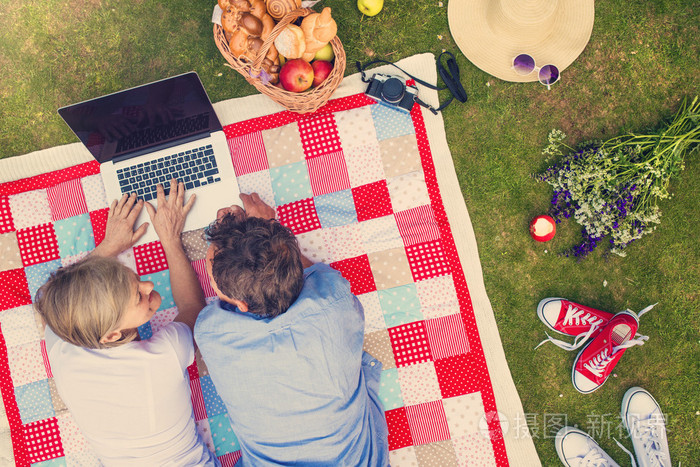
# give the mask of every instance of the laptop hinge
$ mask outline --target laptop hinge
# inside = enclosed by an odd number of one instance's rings
[[[184,144],[201,139],[204,139],[211,136],[211,132],[207,131],[200,133],[184,137],[180,137],[176,140],[169,142],[156,145],[133,152],[112,158],[112,163],[116,163],[124,161],[146,154],[154,153],[155,152]]]

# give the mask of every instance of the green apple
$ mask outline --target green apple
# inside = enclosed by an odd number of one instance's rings
[[[327,44],[317,51],[314,57],[315,60],[332,61],[335,56],[331,44]]]
[[[384,4],[384,0],[358,0],[357,5],[358,9],[366,16],[374,16],[378,14],[382,9]]]

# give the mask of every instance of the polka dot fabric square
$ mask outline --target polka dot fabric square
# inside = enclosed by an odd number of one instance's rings
[[[482,377],[488,378],[488,375],[479,375],[480,369],[476,362],[476,358],[471,354],[461,354],[456,356],[435,360],[435,367],[442,394],[444,398],[459,396],[469,393],[480,391]]]
[[[323,228],[329,228],[348,225],[357,222],[357,215],[350,190],[345,190],[314,197],[314,200],[319,219]]]
[[[370,266],[369,259],[366,255],[350,258],[329,264],[334,269],[338,270],[351,285],[351,292],[356,295],[359,295],[375,291],[376,287]]]
[[[4,271],[14,269],[21,268],[22,264],[16,233],[14,232],[9,232],[7,233],[0,234],[0,271]]]
[[[466,394],[461,396],[443,399],[442,401],[446,415],[449,428],[453,437],[480,433],[480,424],[485,424],[485,413],[481,395],[482,394],[478,393]]]
[[[71,217],[56,221],[54,224],[54,228],[59,249],[59,253],[61,257],[73,256],[78,254],[90,252],[95,248],[94,238],[90,216],[88,213]]]
[[[386,331],[387,326],[384,320],[383,312],[379,300],[378,293],[377,291],[366,293],[358,296],[358,299],[362,305],[365,317],[365,336],[375,331]]]
[[[269,169],[268,162],[263,140],[261,132],[254,132],[238,137],[228,139],[228,144],[232,157],[235,173],[238,176]]]
[[[423,169],[421,159],[417,144],[415,135],[412,134],[383,140],[379,143],[381,156],[385,173],[388,179],[394,177]]]
[[[141,275],[145,275],[165,270],[169,267],[161,244],[159,241],[155,241],[145,244],[136,246],[133,248],[136,265],[137,274]]]
[[[377,137],[379,141],[405,135],[415,134],[415,131],[411,115],[406,112],[380,104],[375,104],[370,107]]]
[[[98,174],[84,177],[80,179],[87,209],[87,211],[97,211],[103,209],[108,208],[111,200],[107,200],[101,175]]]
[[[346,165],[351,186],[355,187],[375,182],[386,178],[379,156],[379,147],[376,142],[373,144],[367,144],[343,149],[343,153],[346,161]]]
[[[301,119],[298,124],[304,152],[307,159],[316,157],[342,150],[335,121],[333,114],[316,113]]]
[[[88,444],[72,417],[67,414],[65,415],[56,417],[62,439],[63,448],[66,455],[79,454],[90,449]]]
[[[226,413],[226,409],[224,403],[217,393],[210,376],[204,376],[200,378],[201,388],[207,415],[210,417]]]
[[[390,465],[394,466],[409,467],[421,467],[417,460],[414,446],[408,446],[403,448],[390,451],[389,454],[389,461]]]
[[[375,143],[377,139],[374,129],[374,125],[370,108],[366,106],[359,108],[335,113],[334,115],[338,134],[341,142],[344,149]]]
[[[155,291],[156,291],[161,295],[162,301],[161,305],[158,310],[164,310],[175,307],[175,303],[172,295],[172,291],[170,281],[170,275],[169,270],[165,270],[145,275],[141,275],[141,280],[153,282]]]
[[[41,380],[15,387],[15,399],[20,412],[21,421],[25,424],[48,418],[54,417],[55,413],[53,407],[47,379]]]
[[[15,230],[12,214],[10,206],[9,198],[5,196],[0,196],[0,233],[4,234],[5,233]]]
[[[446,440],[450,438],[449,430],[443,406],[441,401],[437,400],[435,401],[406,407],[407,417],[411,432],[412,437],[415,445],[425,444],[440,441]]]
[[[409,425],[405,406],[395,409],[385,410],[385,416],[389,430],[388,442],[390,451],[413,445],[414,443]]]
[[[17,232],[18,244],[24,267],[39,263],[54,260],[60,258],[58,244],[53,224],[49,223],[23,229]]]
[[[362,255],[366,252],[362,247],[359,225],[357,223],[343,226],[324,229],[320,231],[325,245],[327,249],[329,258],[333,261],[337,261],[348,258]]]
[[[357,212],[358,220],[361,222],[392,214],[392,205],[386,182],[386,180],[381,180],[376,182],[353,188],[352,193]]]
[[[380,385],[379,396],[385,411],[395,409],[406,405],[403,400],[398,377],[398,372],[396,368],[382,370]]]
[[[240,193],[258,193],[262,200],[267,204],[274,208],[276,206],[275,197],[272,187],[270,172],[266,170],[243,175],[238,177],[237,177]]]
[[[331,254],[328,247],[326,245],[324,230],[318,229],[296,235],[301,252],[305,256],[313,263],[320,262],[327,263],[331,261]]]
[[[297,235],[302,233],[321,228],[321,224],[318,216],[313,197],[277,207],[277,216],[280,223],[289,228]]]
[[[283,126],[261,131],[262,137],[266,151],[269,167],[277,167],[296,162],[303,161],[305,157],[298,125],[294,122]]]
[[[402,396],[406,406],[414,405],[434,401],[438,401],[442,398],[434,366],[432,362],[422,363],[398,368],[398,377],[402,390]]]
[[[459,465],[466,467],[497,467],[492,441],[481,433],[464,436],[456,436],[452,438],[452,442],[461,461]]]
[[[59,428],[56,418],[48,418],[23,425],[25,439],[30,463],[37,463],[64,456],[64,452],[61,440]]]
[[[178,313],[176,308],[171,308],[162,310],[156,312],[150,321],[151,329],[154,334],[164,327],[168,324],[172,322]]]
[[[0,271],[0,311],[6,310],[24,305],[30,305],[32,302],[32,297],[29,291],[26,275],[23,269],[14,269],[6,271]]]
[[[378,291],[378,296],[384,316],[384,320],[388,327],[393,327],[423,319],[414,284],[408,284],[406,285]]]
[[[316,196],[349,189],[350,187],[348,172],[342,151],[339,151],[308,159],[307,164],[312,192]]]
[[[42,380],[47,378],[46,368],[44,363],[40,341],[35,341],[7,348],[7,353],[12,380],[16,387]]]
[[[413,277],[416,282],[438,276],[445,275],[450,273],[450,268],[442,248],[440,241],[433,241],[406,247],[406,253]]]
[[[412,282],[411,273],[405,251],[401,248],[391,249],[368,254],[369,260],[378,290],[386,289],[408,284]]]
[[[427,336],[424,323],[420,321],[394,327],[389,329],[389,333],[397,365],[399,367],[430,361],[432,360]]]
[[[9,202],[14,225],[17,230],[25,229],[35,226],[49,223],[52,221],[51,210],[46,192],[46,190],[36,190],[9,196]]]
[[[430,204],[430,197],[426,186],[423,172],[419,171],[387,179],[387,184],[394,208],[394,212],[399,212],[423,205]]]
[[[446,441],[441,441],[415,446],[415,451],[416,457],[421,467],[458,467],[458,461],[454,446],[451,440],[444,440]]]
[[[394,216],[386,216],[365,221],[359,223],[363,247],[369,253],[371,253],[403,247],[403,243],[398,230]]]
[[[227,414],[223,414],[208,418],[212,437],[214,443],[216,456],[221,456],[236,451],[240,450],[240,446],[236,437],[232,430],[230,422]]]
[[[30,296],[35,297],[38,290],[42,285],[46,283],[52,273],[60,268],[62,264],[60,260],[56,260],[48,262],[42,263],[26,267],[25,270]]]
[[[299,162],[279,167],[273,168],[270,171],[271,183],[276,205],[280,206],[301,200],[312,196],[312,192],[307,168],[305,162]]]
[[[29,305],[25,305],[0,312],[0,324],[5,341],[6,348],[9,348],[37,341],[41,339],[35,319],[33,306]]]
[[[106,230],[106,226],[108,215],[108,207],[97,211],[92,211],[89,213],[90,221],[92,225],[93,239],[95,245],[99,245],[103,241],[105,234]]]
[[[48,188],[47,189],[47,195],[50,207],[52,219],[55,221],[87,213],[88,209],[83,190],[82,185],[79,179],[73,179]]]

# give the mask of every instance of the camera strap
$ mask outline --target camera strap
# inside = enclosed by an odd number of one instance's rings
[[[371,81],[365,76],[365,70],[370,66],[379,63],[391,65],[395,67],[414,80],[418,83],[431,89],[439,91],[444,90],[450,90],[451,96],[443,103],[437,109],[419,99],[417,95],[413,99],[420,105],[427,108],[435,114],[443,109],[455,99],[463,103],[467,101],[467,94],[460,81],[460,71],[455,58],[452,53],[445,51],[440,54],[437,61],[437,67],[439,75],[445,83],[445,87],[433,85],[412,75],[393,63],[383,60],[374,60],[362,66],[361,61],[356,61],[356,66],[361,75],[361,80],[367,83]],[[442,64],[442,55],[447,55],[447,70]]]

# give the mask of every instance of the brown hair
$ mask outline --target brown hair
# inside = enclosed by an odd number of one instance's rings
[[[246,302],[248,311],[264,317],[273,317],[286,312],[299,295],[303,286],[303,269],[300,250],[296,239],[291,230],[276,221],[254,217],[238,218],[231,214],[227,214],[207,228],[206,235],[216,251],[212,260],[212,274],[218,288],[222,293],[230,298]]]
[[[95,349],[114,347],[132,341],[138,332],[122,332],[122,338],[115,342],[101,343],[101,339],[112,331],[117,330],[129,303],[133,298],[134,273],[116,259],[97,256],[89,256],[84,260],[56,271],[37,293],[34,303],[36,309],[46,323],[56,335],[65,341],[80,347]]]

